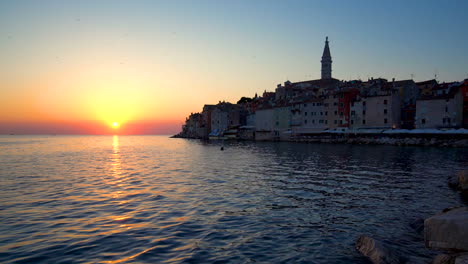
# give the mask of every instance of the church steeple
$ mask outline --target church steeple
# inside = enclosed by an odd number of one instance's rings
[[[329,46],[328,35],[326,38],[325,45],[323,53],[321,62],[322,66],[321,71],[321,79],[331,79],[332,77],[332,61]]]

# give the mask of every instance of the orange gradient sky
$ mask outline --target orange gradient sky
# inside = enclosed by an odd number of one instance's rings
[[[279,83],[320,78],[320,62],[325,36],[330,36],[334,78],[341,79],[365,79],[375,77],[424,80],[432,78],[436,71],[441,81],[453,81],[466,79],[467,59],[464,12],[466,5],[463,1],[415,1],[409,4],[405,1],[392,1],[377,5],[372,1],[352,2],[335,0],[329,1],[217,1],[211,0],[137,1],[95,1],[24,0],[20,1],[0,1],[0,134],[18,133],[123,134],[144,134],[177,133],[185,119],[191,112],[200,112],[204,104],[213,104],[225,100],[235,103],[242,96],[253,96],[266,90],[272,91]],[[111,128],[114,121],[121,125],[118,129]]]

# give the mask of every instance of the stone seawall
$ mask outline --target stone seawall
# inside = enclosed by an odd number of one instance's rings
[[[449,147],[468,147],[468,135],[432,134],[427,134],[401,135],[395,134],[391,135],[379,134],[341,134],[323,133],[308,136],[292,137],[288,141],[292,142],[315,143],[346,144],[378,145],[414,146],[426,146]],[[172,137],[177,138],[203,139],[199,137],[194,137],[179,134]],[[282,141],[276,139],[271,141]]]
[[[405,136],[401,135],[384,135],[380,134],[364,135],[324,135],[308,136],[304,137],[292,138],[291,141],[296,142],[319,143],[330,143],[353,144],[366,144],[408,146],[428,146],[451,147],[468,147],[468,137],[465,135],[429,135],[431,134]]]

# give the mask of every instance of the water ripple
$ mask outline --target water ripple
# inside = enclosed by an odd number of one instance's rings
[[[448,190],[445,177],[467,167],[468,150],[407,147],[245,142],[226,143],[225,151],[219,152],[219,144],[154,136],[66,136],[50,137],[0,136],[0,262],[19,263],[258,263],[306,262],[311,263],[357,263],[365,261],[353,248],[354,240],[359,234],[367,233],[386,240],[404,254],[417,256],[422,262],[428,262],[432,253],[425,249],[420,235],[411,230],[408,224],[418,217],[426,217],[446,207],[463,204],[457,194]]]

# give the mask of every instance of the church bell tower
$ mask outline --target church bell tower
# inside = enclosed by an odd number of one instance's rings
[[[325,45],[321,61],[321,79],[331,79],[332,77],[332,61],[329,46],[328,35],[326,38]]]

